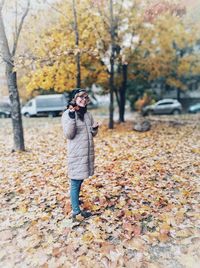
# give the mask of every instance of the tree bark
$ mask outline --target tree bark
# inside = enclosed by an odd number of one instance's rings
[[[77,88],[81,88],[81,65],[80,64],[81,56],[79,51],[76,56],[77,71],[77,80],[76,84]]]
[[[177,99],[179,102],[181,98],[180,95],[181,95],[181,91],[178,87],[177,89]]]
[[[75,41],[76,47],[79,48],[79,32],[78,27],[77,14],[76,1],[74,0],[72,2],[73,6],[74,22]],[[81,64],[80,66],[81,56],[79,51],[78,51],[75,57],[77,71],[76,76],[76,87],[79,88],[81,87]]]
[[[28,12],[30,2],[28,0],[28,5],[26,11],[23,16],[21,20],[20,26],[18,30],[13,49],[13,53],[11,54],[8,43],[7,37],[5,32],[5,28],[2,15],[2,10],[4,2],[5,1],[1,1],[0,4],[0,36],[2,52],[2,56],[6,66],[6,75],[9,94],[9,97],[11,105],[11,114],[13,130],[14,142],[13,150],[16,151],[23,151],[25,150],[23,129],[21,113],[19,96],[17,84],[17,75],[15,71],[14,70],[14,62],[12,58],[15,54],[17,46],[19,36],[22,26],[24,19]]]
[[[122,84],[119,90],[120,101],[119,112],[119,122],[125,122],[124,116],[125,114],[126,95],[127,81],[127,76],[128,66],[127,64],[123,64],[122,67]]]
[[[12,109],[11,112],[13,130],[14,138],[14,146],[13,150],[16,151],[23,151],[25,150],[24,139],[23,129],[21,111],[19,95],[17,85],[17,75],[15,71],[13,71],[13,67],[12,64],[7,63],[6,66],[6,74],[8,87],[9,93],[9,97],[11,104]]]
[[[120,98],[118,92],[119,94],[118,90],[119,91],[117,87],[114,85],[114,91],[117,103],[118,107],[120,107]]]
[[[114,55],[112,55],[110,59],[110,67],[111,65],[110,76],[109,82],[110,88],[110,97],[109,114],[109,129],[113,129],[114,127],[114,122],[113,118],[114,112]],[[114,54],[113,52],[112,54]]]
[[[110,26],[111,44],[111,48],[110,65],[110,76],[109,80],[110,92],[110,98],[109,115],[109,126],[108,124],[109,129],[113,129],[114,127],[114,121],[113,117],[114,113],[114,74],[115,54],[114,56],[115,50],[115,34],[113,12],[113,0],[110,0]]]

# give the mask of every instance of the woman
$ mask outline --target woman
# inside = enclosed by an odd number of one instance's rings
[[[76,89],[72,91],[71,96],[72,96],[67,109],[62,116],[62,125],[65,137],[67,138],[67,147],[68,169],[68,176],[71,181],[70,190],[70,194],[71,204],[73,213],[73,217],[75,220],[77,215],[80,215],[86,218],[92,215],[90,214],[92,213],[81,210],[79,206],[79,196],[81,187],[83,180],[94,174],[94,150],[93,137],[97,134],[99,125],[95,123],[91,114],[87,110],[87,105],[90,101],[86,90],[82,89]]]

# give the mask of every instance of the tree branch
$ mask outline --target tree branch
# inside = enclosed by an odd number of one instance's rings
[[[120,6],[118,14],[120,15],[122,11],[124,2],[124,0],[122,0]]]
[[[13,62],[10,60],[5,59],[7,58],[2,57],[3,61],[9,64],[10,65],[14,66]]]
[[[18,30],[17,29],[16,37],[14,43],[12,52],[12,56],[14,56],[16,52],[17,47],[20,34],[20,32],[21,32],[24,21],[29,11],[30,7],[30,0],[27,0],[27,6],[25,11],[21,19]]]
[[[119,15],[115,17],[115,22],[116,26],[115,24],[116,29],[118,29],[119,25],[120,18],[119,18],[122,12],[123,8],[124,0],[122,0],[119,8],[118,14]]]
[[[74,17],[74,26],[75,38],[75,42],[76,46],[79,46],[79,31],[78,26],[77,15],[76,4],[75,0],[72,0],[73,15]]]
[[[100,41],[103,46],[103,49],[106,50],[106,46],[103,38],[100,32],[96,26],[97,25],[93,24],[92,25],[94,32],[94,34],[97,34]],[[90,3],[89,7],[86,7],[90,14],[92,7],[93,9],[93,5],[91,4]],[[103,21],[102,14],[99,13],[100,17],[101,17],[103,24],[106,25],[106,21],[104,19]],[[99,12],[99,8],[98,7],[98,12]]]
[[[106,14],[105,12],[103,15],[103,12],[100,8],[99,4],[97,3],[96,7],[97,9],[98,14],[99,13],[101,21],[102,19],[102,23],[105,27],[109,28],[109,18]],[[93,6],[91,2],[90,4],[90,8],[93,9],[94,8],[94,4]],[[106,20],[107,18],[107,22]]]
[[[17,33],[18,19],[18,15],[17,17],[18,13],[18,7],[17,0],[15,0],[15,29],[14,36],[14,40],[16,40]]]
[[[64,13],[60,10],[54,6],[47,2],[46,3],[47,5],[60,14],[67,19],[69,18],[65,15],[65,13]]]
[[[13,66],[14,66],[13,62],[9,59],[5,58],[3,55],[3,53],[0,53],[0,65],[1,63],[5,63],[5,62]]]
[[[5,62],[10,63],[12,62],[10,62],[11,60],[11,56],[9,47],[7,37],[5,31],[4,20],[3,22],[2,11],[3,5],[5,1],[3,0],[1,0],[0,5],[0,51],[1,49],[2,58]]]

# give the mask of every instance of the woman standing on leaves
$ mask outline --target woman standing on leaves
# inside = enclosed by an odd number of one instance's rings
[[[93,137],[97,134],[99,125],[95,123],[91,114],[87,110],[87,105],[90,100],[86,90],[82,89],[74,89],[71,94],[71,99],[68,105],[67,110],[63,113],[62,118],[62,125],[65,137],[67,138],[67,147],[68,169],[68,176],[71,182],[70,189],[70,195],[73,217],[75,220],[77,215],[81,215],[85,218],[91,216],[91,213],[86,211],[81,210],[79,206],[79,196],[81,187],[83,180],[94,174],[94,150]]]

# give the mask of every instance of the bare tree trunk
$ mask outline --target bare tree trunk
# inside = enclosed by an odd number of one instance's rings
[[[120,107],[120,98],[118,92],[118,87],[117,89],[115,85],[114,87],[114,91],[117,103],[118,107]]]
[[[123,64],[122,67],[122,84],[119,91],[120,97],[119,115],[119,122],[125,122],[124,116],[125,114],[126,95],[127,80],[127,76],[128,66],[127,64]]]
[[[110,20],[111,28],[110,26],[111,44],[111,49],[110,66],[110,77],[109,81],[110,89],[110,98],[109,115],[109,129],[113,129],[114,127],[114,121],[113,117],[114,113],[114,65],[115,61],[114,60],[115,54],[114,56],[115,50],[115,34],[113,12],[113,0],[110,0]]]
[[[17,85],[17,75],[15,71],[13,71],[13,66],[7,62],[6,67],[6,73],[7,81],[9,92],[9,96],[11,104],[12,110],[11,115],[12,113],[12,121],[14,137],[14,146],[13,150],[16,151],[23,151],[25,150],[24,139],[23,129],[21,111],[19,95]]]
[[[75,39],[75,43],[77,48],[79,48],[79,32],[78,27],[77,14],[76,1],[74,0],[72,0],[73,7],[74,21],[74,25]],[[75,58],[76,62],[77,69],[76,80],[76,87],[79,88],[81,87],[81,66],[80,62],[81,58],[80,52],[78,51]]]
[[[110,88],[110,98],[109,115],[109,129],[113,129],[114,127],[114,121],[113,117],[114,113],[114,54],[112,57],[111,55],[110,62],[111,69],[110,74],[110,78],[109,82]]]
[[[11,113],[13,129],[14,141],[14,145],[13,150],[16,151],[23,151],[25,150],[24,141],[24,137],[23,130],[21,113],[19,96],[17,84],[17,75],[15,71],[14,70],[14,63],[13,58],[15,54],[17,47],[18,42],[23,23],[25,18],[28,13],[30,2],[30,0],[27,1],[27,7],[21,19],[18,29],[16,29],[16,35],[13,47],[12,54],[10,51],[6,34],[2,15],[2,11],[4,2],[4,0],[0,0],[0,37],[1,43],[2,57],[6,65],[6,72],[7,82],[11,107]]]
[[[77,67],[77,88],[81,88],[81,71],[80,60],[81,56],[80,58],[80,53],[79,51],[76,57]]]
[[[178,87],[177,89],[177,100],[180,101],[181,97],[181,91]]]

